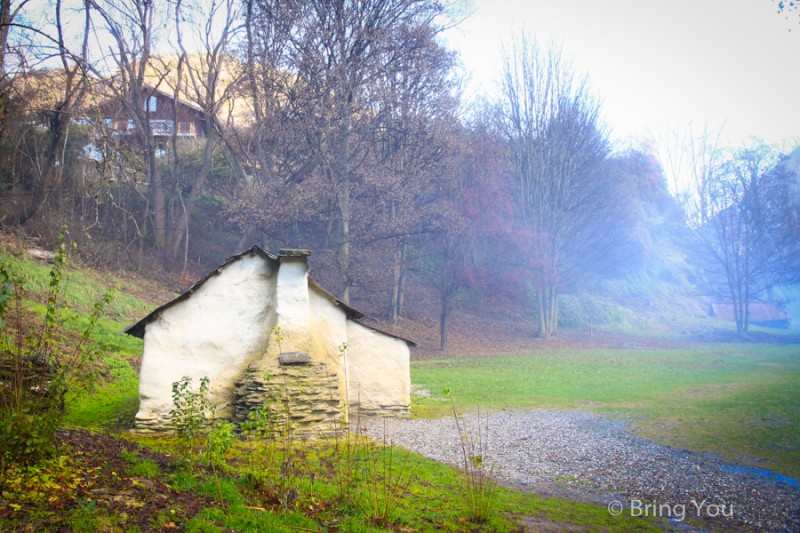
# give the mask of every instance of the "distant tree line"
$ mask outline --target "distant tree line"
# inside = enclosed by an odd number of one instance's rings
[[[0,98],[0,224],[49,238],[66,222],[82,242],[87,259],[122,267],[180,272],[208,268],[253,243],[273,251],[286,245],[313,249],[314,274],[342,300],[365,302],[395,324],[407,314],[408,296],[422,291],[438,295],[442,349],[446,346],[447,319],[456,302],[497,297],[530,311],[540,337],[558,334],[560,296],[642,268],[651,245],[643,225],[657,213],[671,216],[678,211],[653,157],[642,151],[614,151],[600,117],[600,103],[558,50],[521,35],[506,52],[499,99],[469,106],[461,100],[456,54],[442,45],[440,36],[452,19],[442,3],[427,0],[53,0],[45,12],[26,0],[0,0],[0,71],[3,77]],[[778,188],[766,185],[751,195],[745,154],[739,154],[723,172],[731,186],[726,205],[768,197],[769,214],[748,215],[762,230],[751,238],[763,244],[776,216],[796,233],[797,218],[789,200],[777,207]],[[172,119],[154,118],[152,98],[159,93],[188,104],[201,118],[200,134],[189,138],[180,132],[177,105]],[[699,231],[710,240],[714,224],[722,224],[722,185],[692,192],[691,197],[705,202]],[[773,282],[765,272],[786,267],[760,257],[747,298]],[[127,124],[124,135],[107,118],[110,102]],[[753,171],[774,181],[790,179],[769,165]]]

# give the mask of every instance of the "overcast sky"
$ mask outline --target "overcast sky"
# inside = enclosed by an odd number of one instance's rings
[[[459,50],[465,67],[473,75],[469,93],[495,92],[501,68],[501,42],[509,43],[522,29],[542,43],[553,41],[560,44],[579,72],[588,73],[589,83],[603,102],[603,114],[614,139],[639,138],[666,130],[685,127],[691,119],[697,127],[718,128],[724,121],[723,134],[725,144],[737,145],[753,135],[772,143],[800,141],[800,16],[779,14],[774,0],[467,0],[475,14],[447,34],[448,45]]]

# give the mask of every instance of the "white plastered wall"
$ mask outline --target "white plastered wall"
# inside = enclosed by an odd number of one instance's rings
[[[407,343],[400,339],[383,334],[354,321],[348,320],[347,324],[348,340],[348,365],[350,400],[351,406],[358,404],[360,408],[369,411],[396,411],[410,408],[410,351]]]
[[[270,355],[277,355],[281,352],[301,352],[310,354],[312,348],[310,343],[309,332],[311,313],[309,298],[308,277],[308,266],[306,256],[298,257],[281,257],[277,278],[276,292],[277,296],[276,302],[277,324],[280,328],[280,343],[275,343],[270,348]]]
[[[344,365],[345,361],[339,349],[342,344],[348,342],[347,318],[345,312],[318,289],[310,285],[309,290],[311,313],[311,327],[315,356],[324,356],[326,362],[339,377],[342,402],[347,402],[347,396],[345,388],[345,380],[346,370]]]
[[[136,418],[138,426],[163,425],[172,406],[172,384],[185,376],[192,377],[195,388],[204,375],[211,379],[210,399],[218,405],[220,415],[225,415],[230,409],[235,381],[239,379],[250,362],[263,355],[271,331],[276,321],[275,314],[276,272],[272,262],[261,256],[253,255],[244,257],[226,266],[221,273],[210,278],[190,297],[164,310],[160,317],[146,326],[143,360],[140,375],[140,407]]]

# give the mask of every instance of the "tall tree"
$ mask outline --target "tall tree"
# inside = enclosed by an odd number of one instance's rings
[[[168,212],[165,257],[167,265],[176,264],[183,243],[183,267],[185,271],[189,244],[189,224],[199,199],[206,191],[206,185],[212,170],[215,154],[228,135],[233,112],[233,101],[240,75],[231,59],[232,47],[242,27],[236,0],[212,0],[210,4],[193,0],[176,0],[174,7],[175,32],[178,52],[176,61],[158,61],[156,80],[162,80],[169,86],[175,101],[184,98],[201,108],[205,135],[195,143],[202,153],[199,171],[190,175],[184,172],[178,127],[177,105],[175,109],[174,125],[170,142],[171,149],[168,160],[174,181],[172,188],[173,207]],[[187,39],[193,43],[193,52],[188,50]]]
[[[609,145],[599,120],[599,105],[589,92],[585,79],[576,77],[558,49],[552,47],[545,49],[522,35],[505,57],[501,100],[498,107],[500,127],[504,135],[512,168],[518,179],[522,214],[531,231],[532,256],[528,260],[535,266],[534,285],[539,337],[547,338],[557,333],[558,317],[558,295],[569,281],[566,276],[577,276],[586,259],[578,256],[591,250],[590,243],[601,235],[592,230],[593,219],[613,205],[606,204],[605,194],[600,184],[601,166],[609,151]]]
[[[457,103],[454,96],[456,83],[452,76],[454,56],[436,42],[434,28],[418,27],[416,35],[401,34],[402,38],[417,41],[416,46],[408,46],[409,53],[397,59],[394,69],[378,74],[373,92],[376,97],[371,111],[377,119],[374,138],[378,168],[376,193],[384,199],[380,204],[383,208],[367,229],[368,239],[386,239],[391,258],[388,311],[389,320],[395,325],[402,312],[406,277],[409,264],[409,246],[414,235],[432,232],[434,226],[448,225],[452,219],[444,214],[449,210],[442,204],[453,199],[445,192],[452,189],[451,182],[457,179],[452,165],[454,148],[459,127],[454,115]]]
[[[667,179],[671,192],[683,209],[688,224],[693,227],[705,224],[708,220],[710,210],[709,201],[709,189],[723,162],[720,141],[723,127],[712,128],[707,124],[700,129],[690,122],[684,129],[676,128],[655,143],[660,163]]]
[[[293,33],[294,57],[298,75],[307,87],[314,106],[308,109],[306,133],[311,137],[309,144],[316,154],[320,170],[333,192],[336,220],[336,258],[340,275],[338,294],[343,301],[348,302],[353,280],[351,266],[353,189],[362,179],[362,165],[370,154],[374,119],[370,112],[370,89],[377,76],[390,72],[401,73],[404,64],[401,60],[413,52],[429,34],[421,29],[434,26],[434,18],[443,11],[439,4],[430,0],[314,0],[300,3],[299,31]]]
[[[711,178],[704,203],[708,208],[706,223],[696,228],[702,253],[707,258],[706,267],[712,292],[732,304],[738,336],[747,335],[750,321],[749,312],[750,304],[770,287],[782,283],[794,283],[800,277],[798,260],[800,249],[796,240],[798,221],[800,217],[800,204],[792,190],[795,178],[779,161],[777,151],[762,143],[755,143],[735,151]]]
[[[258,164],[253,173],[262,177],[253,185],[265,193],[264,198],[277,197],[277,190],[285,193],[280,205],[270,206],[276,214],[293,210],[291,217],[305,225],[321,226],[326,238],[321,247],[329,252],[316,257],[329,263],[336,275],[335,284],[338,296],[347,302],[355,279],[354,244],[359,232],[354,226],[360,200],[368,196],[385,169],[378,168],[390,159],[376,151],[381,128],[387,125],[387,110],[396,113],[400,103],[386,100],[390,95],[387,80],[420,79],[418,72],[428,64],[418,59],[430,48],[436,31],[435,17],[444,10],[439,3],[429,0],[322,0],[302,1],[242,0],[247,26],[260,30],[248,32],[244,54],[247,66],[247,75],[256,121],[248,131]],[[268,219],[268,215],[250,210],[253,219]],[[312,199],[307,192],[313,183],[318,183]]]
[[[29,0],[0,0],[0,135],[2,135],[7,111],[7,105],[8,87],[13,78],[7,70],[7,52],[9,48],[9,39],[13,29],[15,22]]]
[[[99,20],[95,28],[98,41],[105,42],[110,35],[111,44],[103,51],[104,60],[93,68],[93,74],[108,81],[107,85],[118,105],[122,106],[135,127],[136,146],[140,149],[147,183],[147,200],[145,204],[143,218],[143,233],[147,234],[148,220],[151,227],[156,252],[162,263],[166,261],[168,226],[167,203],[160,165],[157,159],[158,148],[151,123],[149,109],[150,98],[161,83],[148,84],[148,73],[152,71],[153,48],[156,43],[156,33],[168,24],[167,12],[158,10],[158,4],[152,0],[112,0],[104,1],[88,0]]]

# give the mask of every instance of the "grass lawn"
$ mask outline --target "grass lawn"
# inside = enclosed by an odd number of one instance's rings
[[[412,382],[416,388],[431,391],[431,398],[413,397],[413,413],[423,418],[448,414],[449,405],[443,391],[447,386],[463,408],[479,407],[489,409],[539,407],[561,409],[585,409],[608,416],[629,420],[638,434],[662,443],[694,450],[715,452],[732,461],[774,470],[796,478],[800,474],[800,345],[730,344],[698,344],[681,349],[557,350],[488,358],[416,361],[412,363]]]

